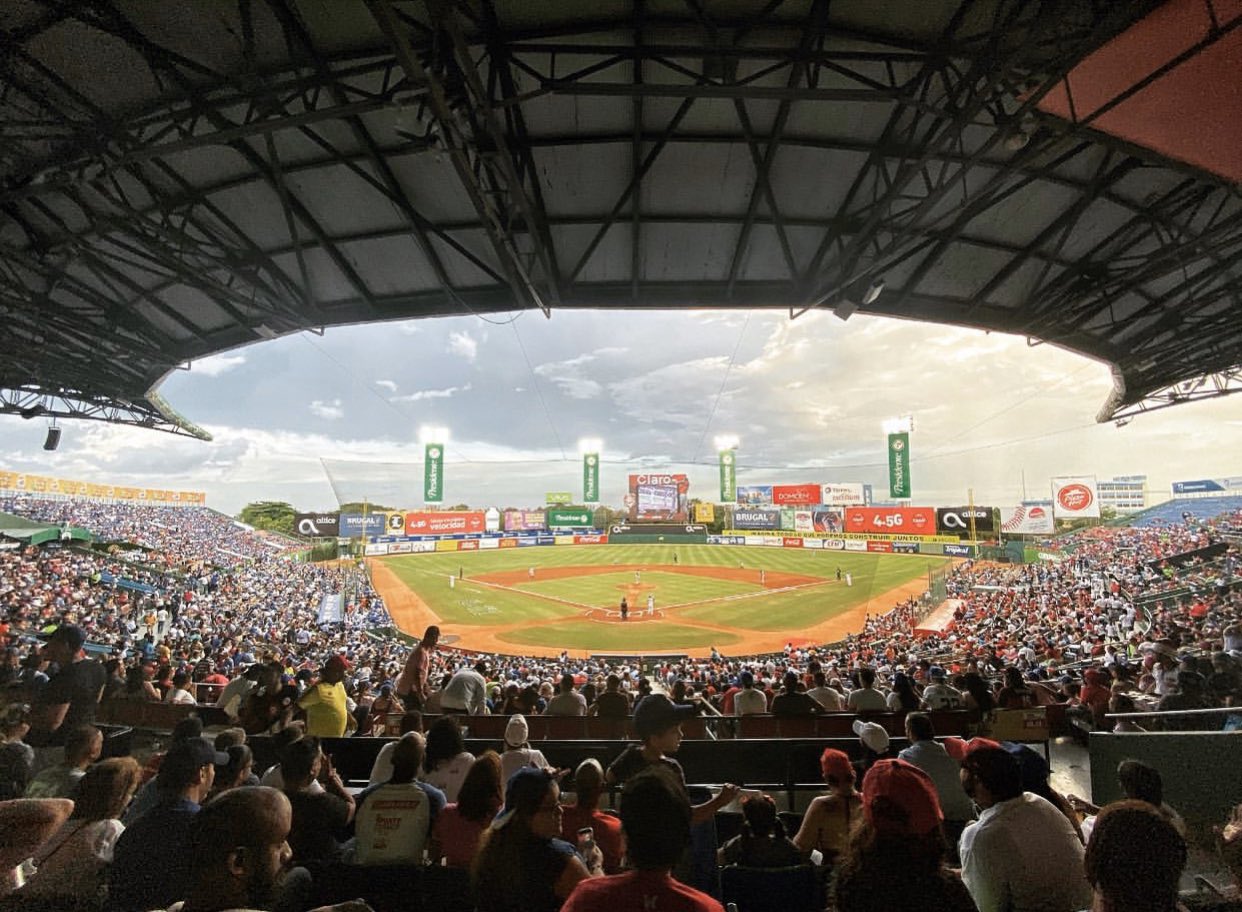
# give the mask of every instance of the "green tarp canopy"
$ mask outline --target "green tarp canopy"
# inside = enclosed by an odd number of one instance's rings
[[[64,536],[65,530],[55,524],[41,523],[26,517],[0,512],[0,537],[17,540],[36,546],[51,541],[60,541]],[[80,541],[92,541],[92,535],[88,530],[78,527],[70,527],[66,530],[70,539]]]

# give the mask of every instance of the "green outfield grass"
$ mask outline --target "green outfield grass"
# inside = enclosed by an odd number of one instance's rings
[[[679,621],[695,621],[765,633],[803,630],[914,579],[925,578],[929,567],[943,566],[943,557],[692,545],[607,545],[603,546],[564,546],[388,557],[384,561],[448,626],[531,626],[502,633],[502,640],[515,644],[605,650],[660,649],[727,644],[737,639],[726,633],[687,626]],[[585,620],[582,605],[615,611],[622,595],[635,582],[632,569],[556,579],[539,576],[545,568],[603,567],[642,565],[640,598],[630,600],[632,613],[645,608],[646,592],[653,592],[658,608],[685,605],[657,622],[622,625]],[[756,580],[737,580],[680,573],[670,568],[676,552],[679,567],[713,567],[794,573],[823,582],[788,591],[763,591]],[[480,585],[471,577],[503,571],[520,573],[509,589]],[[836,580],[837,568],[853,577],[852,588]],[[465,576],[450,589],[447,578],[460,572]],[[531,566],[537,570],[533,579],[527,575]]]

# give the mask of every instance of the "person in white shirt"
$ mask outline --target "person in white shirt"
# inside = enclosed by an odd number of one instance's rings
[[[734,710],[737,715],[760,714],[769,712],[767,698],[764,692],[755,688],[753,674],[749,671],[743,671],[739,676],[739,683],[742,689],[734,696]]]
[[[965,702],[962,693],[946,683],[946,671],[940,667],[932,667],[929,671],[930,685],[924,689],[922,697],[922,708],[933,711],[963,709]]]
[[[440,710],[446,713],[466,713],[472,715],[487,714],[487,681],[488,667],[485,661],[480,660],[470,669],[462,669],[456,672],[442,690],[440,697]]]
[[[846,700],[842,694],[827,684],[825,674],[821,671],[814,674],[813,679],[815,686],[807,691],[808,695],[814,699],[828,711],[843,711]]]
[[[847,708],[853,712],[874,711],[888,711],[888,705],[885,695],[874,688],[876,674],[875,670],[869,667],[863,667],[858,670],[858,679],[861,686],[851,691],[847,699]]]
[[[584,696],[575,690],[575,684],[573,676],[569,674],[564,674],[561,679],[558,692],[548,703],[543,715],[566,716],[585,716],[587,712],[587,704]]]
[[[196,701],[194,697],[186,688],[190,681],[189,675],[184,672],[177,672],[173,678],[171,687],[163,700],[165,704],[195,705]]]
[[[554,769],[544,756],[541,751],[528,747],[529,727],[523,714],[515,714],[510,717],[504,734],[505,750],[501,755],[502,781],[507,783],[514,773],[523,768],[530,767],[550,770]]]
[[[960,778],[960,765],[935,738],[934,728],[929,717],[922,712],[906,714],[905,730],[910,746],[899,753],[899,758],[919,768],[929,776],[936,789],[944,816],[943,825],[950,858],[956,861],[958,840],[966,824],[976,816],[971,800],[964,790]]]
[[[392,754],[393,770],[389,781],[368,787],[359,795],[355,820],[354,861],[364,865],[408,863],[420,864],[436,816],[445,804],[445,797],[437,788],[414,780],[423,759],[423,739],[421,733],[411,732],[402,736]]]
[[[1083,872],[1083,847],[1071,824],[1058,808],[1044,798],[1022,790],[1021,770],[1017,758],[996,744],[974,738],[962,761],[961,780],[964,790],[981,810],[978,821],[965,827],[960,842],[963,879],[980,912],[1074,912],[1091,906],[1092,892]]]

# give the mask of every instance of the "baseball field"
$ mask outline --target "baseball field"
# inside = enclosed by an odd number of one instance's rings
[[[729,655],[778,650],[791,641],[796,645],[832,641],[861,630],[866,613],[884,613],[898,601],[925,591],[929,569],[946,565],[940,557],[768,548],[662,544],[565,546],[391,556],[369,560],[373,579],[398,627],[416,637],[431,622],[460,637],[459,647],[484,651],[543,655],[601,653],[685,652],[705,655],[713,645]]]

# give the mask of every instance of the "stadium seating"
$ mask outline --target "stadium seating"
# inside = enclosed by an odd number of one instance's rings
[[[1200,520],[1242,510],[1242,496],[1220,496],[1222,497],[1184,498],[1172,500],[1143,512],[1128,524],[1135,528],[1143,528],[1165,525],[1178,525],[1183,523],[1183,514],[1189,513]]]

